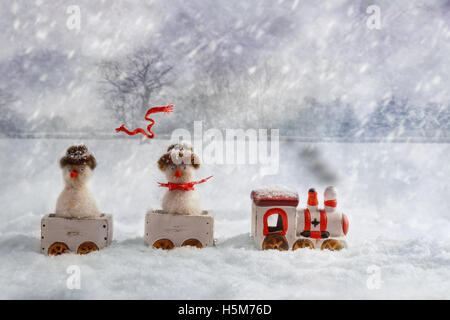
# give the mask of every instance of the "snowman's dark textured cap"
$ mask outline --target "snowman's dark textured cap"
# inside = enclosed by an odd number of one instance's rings
[[[174,163],[172,159],[173,156],[179,157],[181,162],[185,162],[181,159],[186,155],[190,155],[189,159],[194,168],[197,169],[200,167],[200,160],[197,155],[193,153],[193,148],[187,144],[181,143],[182,144],[176,143],[178,144],[173,144],[168,147],[167,151],[158,161],[158,166],[160,170],[164,171],[166,167]]]
[[[95,157],[90,153],[85,145],[75,145],[68,148],[65,156],[60,159],[60,166],[63,167],[67,165],[88,165],[93,171],[97,164]]]

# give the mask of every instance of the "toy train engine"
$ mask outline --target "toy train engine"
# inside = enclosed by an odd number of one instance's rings
[[[299,201],[298,193],[285,188],[266,188],[253,190],[251,194],[252,203],[252,236],[257,247],[262,249],[295,250],[299,248],[316,248],[334,250],[339,250],[347,246],[345,239],[349,225],[347,217],[337,209],[337,194],[334,187],[327,187],[324,196],[325,200],[323,209],[319,209],[316,190],[310,189],[308,193],[307,208],[297,209]]]

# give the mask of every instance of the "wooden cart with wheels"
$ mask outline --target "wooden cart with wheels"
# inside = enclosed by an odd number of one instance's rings
[[[214,245],[213,231],[214,229],[214,219],[211,211],[203,211],[201,215],[185,215],[169,214],[165,213],[161,210],[151,210],[146,214],[145,221],[145,240],[148,245],[158,249],[164,249],[169,250],[175,247],[190,246],[198,248],[210,247]]]
[[[97,218],[91,219],[73,219],[57,217],[52,213],[43,217],[41,221],[41,252],[50,255],[59,255],[72,252],[80,254],[84,254],[101,249],[107,246],[111,243],[113,235],[113,222],[112,215],[104,214]]]

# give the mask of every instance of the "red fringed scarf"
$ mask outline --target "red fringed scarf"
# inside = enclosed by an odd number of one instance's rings
[[[149,133],[147,133],[144,129],[138,128],[131,132],[127,129],[126,130],[125,125],[123,125],[119,128],[115,128],[116,132],[118,132],[122,131],[129,135],[135,135],[139,133],[143,134],[144,135],[148,138],[150,139],[154,138],[154,134],[151,130],[151,129],[155,123],[155,121],[147,116],[151,115],[149,114],[164,112],[168,113],[173,112],[174,106],[172,105],[167,105],[169,106],[158,107],[154,107],[148,110],[145,116],[145,120],[150,121],[150,123],[147,127],[147,129]]]
[[[210,176],[206,178],[199,181],[189,182],[184,184],[172,183],[170,182],[166,183],[162,183],[158,182],[160,188],[161,187],[168,187],[169,189],[169,191],[177,190],[192,191],[194,190],[194,185],[203,183],[205,182],[213,176]]]

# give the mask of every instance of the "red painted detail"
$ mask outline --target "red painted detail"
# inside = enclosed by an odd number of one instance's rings
[[[304,212],[304,220],[305,218],[304,227],[304,231],[310,231],[311,225],[311,216],[309,210],[310,209],[305,209]]]
[[[176,170],[174,176],[177,177],[181,177],[182,175],[182,171],[180,170]]]
[[[342,214],[342,227],[344,235],[346,235],[348,233],[349,223],[347,216],[344,214]]]
[[[295,196],[278,195],[276,196],[267,196],[267,194],[259,192],[255,190],[254,189],[251,193],[251,198],[255,204],[255,205],[264,207],[265,206],[288,206],[297,207],[297,206],[299,202],[298,194],[295,194]]]
[[[287,215],[285,211],[279,208],[272,208],[274,209],[270,209],[264,214],[263,221],[263,235],[265,236],[269,234],[276,234],[285,235],[287,231],[288,225],[288,220]],[[282,217],[283,227],[283,231],[279,232],[270,232],[268,228],[268,223],[267,221],[269,216],[274,215],[272,214],[277,214],[281,216]]]
[[[70,177],[72,178],[76,178],[78,176],[78,172],[74,170],[70,172]]]
[[[326,200],[328,201],[324,201],[324,205],[330,207],[337,207],[337,200]]]
[[[115,128],[116,132],[120,132],[122,131],[129,135],[135,135],[139,133],[143,134],[145,136],[150,139],[154,138],[154,134],[151,130],[151,129],[155,123],[155,121],[149,117],[150,114],[164,112],[168,114],[172,112],[173,112],[174,107],[173,105],[169,105],[167,106],[150,108],[147,112],[145,116],[145,120],[150,121],[150,124],[147,126],[148,134],[144,129],[138,128],[131,132],[127,129],[126,130],[125,125],[123,125],[119,128]]]
[[[326,231],[327,227],[327,216],[325,210],[320,210],[320,231]]]
[[[310,206],[316,206],[318,205],[317,192],[308,192],[308,197],[307,204]]]
[[[321,239],[322,237],[321,233],[322,231],[326,231],[327,225],[327,216],[325,211],[324,210],[320,210],[320,231],[311,231],[311,215],[309,209],[305,209],[304,212],[305,223],[304,224],[304,231],[310,231],[310,236],[308,237],[315,239]]]
[[[321,231],[311,231],[310,236],[310,238],[317,239],[321,239]]]

